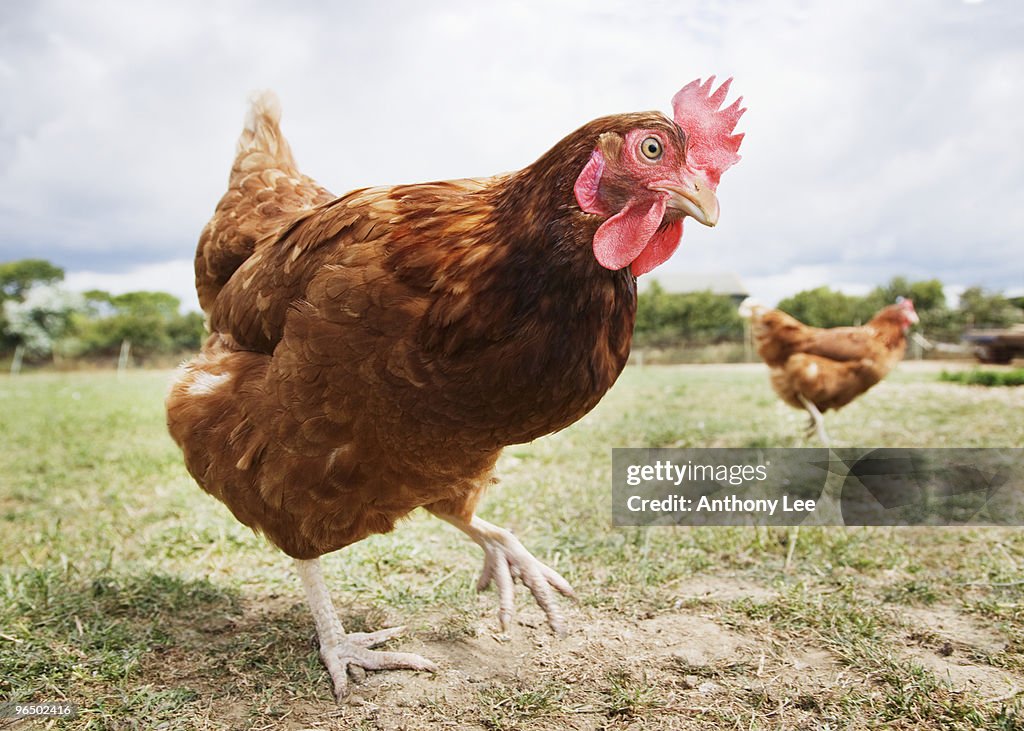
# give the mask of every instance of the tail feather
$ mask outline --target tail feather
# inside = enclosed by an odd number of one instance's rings
[[[200,237],[195,263],[197,289],[201,306],[208,312],[221,289],[254,250],[256,242],[279,231],[298,214],[334,198],[329,192],[299,171],[290,147],[280,128],[281,105],[274,91],[262,91],[253,95],[238,142],[227,191]]]
[[[290,147],[280,128],[282,110],[280,100],[272,90],[265,90],[254,94],[249,98],[250,106],[246,114],[244,126],[237,143],[235,164],[233,168],[233,179],[236,174],[247,174],[259,169],[276,169],[291,175],[298,175],[298,169]]]
[[[779,310],[770,310],[756,305],[750,315],[753,333],[758,353],[770,367],[781,367],[793,353],[798,352],[806,342],[809,329],[794,318]]]
[[[250,95],[249,101],[250,105],[245,119],[244,132],[256,134],[262,125],[272,125],[275,129],[279,126],[282,112],[280,100],[273,90],[263,90]]]

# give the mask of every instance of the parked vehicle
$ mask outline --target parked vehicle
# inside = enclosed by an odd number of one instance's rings
[[[1016,357],[1024,358],[1024,325],[1016,325],[1010,328],[1002,329],[981,329],[968,331],[962,338],[974,346],[974,353],[980,362],[990,364],[1008,364]]]

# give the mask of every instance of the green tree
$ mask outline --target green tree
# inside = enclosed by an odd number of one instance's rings
[[[876,313],[886,306],[894,303],[899,296],[911,299],[921,322],[916,329],[929,339],[949,342],[958,340],[962,331],[962,319],[956,311],[949,308],[946,301],[945,290],[941,281],[937,279],[911,281],[903,276],[895,276],[886,284],[874,288],[864,299],[858,314],[859,321],[866,322]]]
[[[41,358],[54,352],[56,343],[70,331],[75,314],[82,306],[82,296],[67,291],[53,284],[43,284],[19,292],[20,299],[11,298],[4,302],[2,309],[5,322],[5,334],[17,345],[22,345],[30,358]]]
[[[635,332],[638,345],[661,346],[682,343],[707,343],[742,338],[743,323],[731,298],[708,291],[689,293],[667,293],[655,279],[647,291],[639,295]]]
[[[967,289],[961,294],[959,307],[965,327],[983,327],[996,328],[1007,327],[1024,319],[1024,312],[999,292],[988,292],[981,287],[975,286]]]
[[[930,340],[946,342],[957,342],[968,327],[1003,327],[1024,320],[1024,312],[1000,293],[989,292],[979,287],[968,288],[961,296],[960,305],[954,309],[947,305],[943,283],[937,279],[912,281],[902,276],[895,276],[887,284],[877,286],[864,297],[848,296],[825,287],[802,291],[780,302],[777,307],[807,324],[820,327],[829,327],[866,323],[881,309],[895,302],[899,296],[912,299],[920,320],[917,330]]]
[[[898,297],[904,297],[912,300],[924,326],[930,315],[940,315],[948,310],[943,283],[937,279],[924,280],[913,282],[902,276],[895,276],[887,284],[876,287],[864,299],[858,314],[862,321],[866,322],[877,312],[884,307],[895,302]]]
[[[143,291],[114,295],[96,289],[86,293],[84,310],[75,322],[76,348],[79,355],[100,356],[112,356],[118,353],[124,340],[130,341],[134,355],[144,358],[159,354],[171,354],[198,349],[205,335],[202,316],[197,313],[180,313],[180,301],[170,293]]]
[[[11,299],[22,300],[26,292],[34,286],[54,284],[64,280],[64,270],[45,260],[39,259],[24,259],[8,262],[0,263],[0,301]]]
[[[825,286],[802,291],[779,302],[777,308],[791,315],[807,325],[826,328],[849,325],[871,318],[863,316],[863,298],[848,295]]]
[[[726,340],[739,340],[743,334],[743,322],[732,299],[725,295],[716,295],[709,291],[703,291],[678,295],[681,331],[685,339],[694,342],[718,342]]]
[[[24,338],[24,333],[18,334],[13,332],[5,314],[4,302],[22,302],[30,288],[48,285],[52,285],[63,280],[64,270],[43,259],[23,259],[0,263],[0,351],[12,351]]]
[[[672,318],[670,313],[671,307],[671,297],[666,293],[661,285],[657,280],[653,280],[647,290],[638,295],[638,307],[635,325],[635,332],[651,334],[659,331],[669,326]]]

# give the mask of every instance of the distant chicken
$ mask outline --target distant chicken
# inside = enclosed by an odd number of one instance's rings
[[[331,601],[317,557],[394,528],[396,522],[419,506],[457,527],[483,548],[485,560],[478,587],[497,584],[502,630],[510,628],[516,579],[529,587],[556,634],[566,629],[554,593],[573,594],[566,580],[532,556],[510,532],[474,516],[502,448],[564,429],[592,409],[616,380],[629,355],[637,302],[636,278],[668,259],[679,245],[685,215],[712,227],[720,214],[715,191],[722,173],[738,160],[740,100],[721,110],[730,82],[712,92],[713,79],[686,85],[673,99],[674,120],[655,112],[602,117],[586,124],[520,171],[495,177],[358,189],[337,198],[299,171],[279,127],[279,104],[269,92],[255,100],[240,140],[227,191],[201,236],[196,256],[196,285],[212,331],[199,356],[183,367],[167,400],[168,426],[198,484],[295,560],[316,625],[321,653],[339,700],[347,694],[347,668],[434,670],[433,663],[415,654],[371,651],[401,629],[346,634]]]
[[[809,415],[808,434],[815,431],[822,442],[828,446],[830,439],[825,429],[823,412],[843,407],[883,379],[904,355],[908,329],[919,321],[911,300],[900,298],[897,303],[883,308],[866,325],[859,327],[816,328],[805,325],[782,311],[753,307],[751,314],[758,353],[771,369],[771,383],[777,394],[789,405],[807,411]]]

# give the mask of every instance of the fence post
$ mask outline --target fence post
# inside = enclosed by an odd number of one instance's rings
[[[122,341],[119,358],[117,372],[118,377],[121,377],[127,368],[130,355],[131,345],[129,338]]]
[[[12,361],[10,367],[10,375],[19,375],[22,365],[24,350],[24,344],[18,344],[15,349]]]

